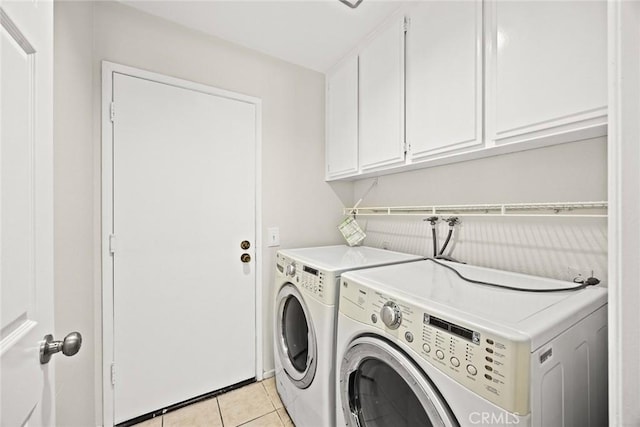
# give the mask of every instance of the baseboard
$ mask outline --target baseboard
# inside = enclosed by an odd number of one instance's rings
[[[273,377],[275,374],[275,369],[271,369],[271,370],[263,372],[263,379],[267,379]]]

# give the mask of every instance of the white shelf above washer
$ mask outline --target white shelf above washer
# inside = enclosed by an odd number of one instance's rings
[[[606,218],[608,205],[607,201],[599,201],[595,202],[570,202],[536,203],[492,204],[448,205],[418,206],[370,207],[363,207],[343,208],[344,215],[368,216],[441,216],[476,217],[559,217]]]

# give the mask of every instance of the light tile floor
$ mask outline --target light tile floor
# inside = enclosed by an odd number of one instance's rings
[[[284,408],[276,390],[275,381],[273,377],[261,382],[251,384],[207,400],[197,403],[138,424],[135,427],[283,427],[295,427]]]

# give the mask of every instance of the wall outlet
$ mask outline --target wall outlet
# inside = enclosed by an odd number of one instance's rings
[[[280,242],[279,227],[270,227],[267,231],[267,247],[275,247],[280,246]]]

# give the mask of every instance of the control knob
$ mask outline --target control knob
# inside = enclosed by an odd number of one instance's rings
[[[393,301],[389,301],[384,304],[380,312],[380,316],[383,322],[388,328],[393,329],[397,329],[400,325],[402,321],[402,314],[400,308]]]
[[[293,263],[286,266],[286,275],[293,277],[294,276],[296,271],[296,267]]]

